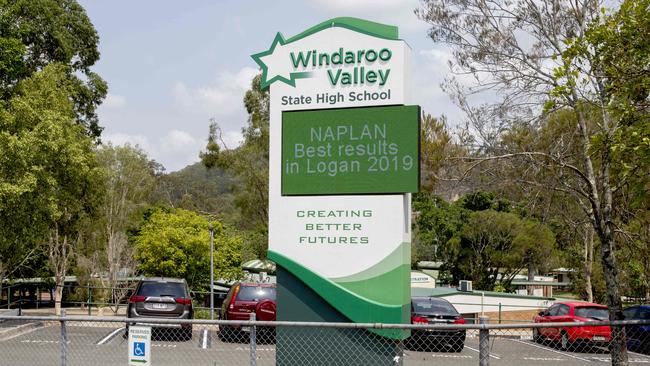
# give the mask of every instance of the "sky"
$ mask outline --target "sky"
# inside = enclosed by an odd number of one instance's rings
[[[131,1],[127,0],[78,0],[86,10],[100,37],[101,58],[93,68],[109,85],[109,92],[98,112],[103,129],[102,140],[117,145],[128,143],[142,147],[151,158],[162,164],[169,173],[199,161],[199,152],[205,147],[210,119],[217,121],[224,132],[224,139],[230,149],[241,143],[241,130],[248,120],[242,99],[258,69],[250,55],[268,49],[276,33],[280,32],[288,38],[328,19],[344,16],[357,17],[399,27],[400,37],[411,46],[413,58],[413,92],[416,103],[422,106],[424,112],[437,116],[446,115],[452,123],[459,118],[460,113],[439,85],[449,72],[447,64],[451,54],[444,47],[435,44],[427,35],[428,25],[413,14],[419,0],[238,1],[196,0],[192,1],[152,0]]]

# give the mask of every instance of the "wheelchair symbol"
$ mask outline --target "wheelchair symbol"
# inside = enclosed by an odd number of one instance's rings
[[[141,357],[145,356],[145,343],[143,342],[134,342],[134,348],[133,352],[134,356],[141,356]]]

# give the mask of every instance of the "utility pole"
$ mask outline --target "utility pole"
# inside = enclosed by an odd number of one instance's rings
[[[211,222],[209,226],[210,234],[210,292],[209,290],[210,296],[210,319],[214,321],[214,230]]]

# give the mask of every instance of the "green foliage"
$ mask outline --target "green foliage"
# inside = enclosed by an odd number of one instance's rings
[[[95,217],[98,206],[101,202],[104,174],[95,157],[94,146],[83,127],[75,123],[73,106],[69,98],[72,89],[64,65],[52,64],[19,83],[16,88],[16,94],[4,106],[0,103],[0,238],[1,262],[5,263],[5,270],[9,270],[29,259],[29,255],[47,240],[49,234],[53,229],[62,237],[77,238],[85,223]]]
[[[413,210],[416,214],[415,227],[415,242],[412,251],[415,254],[412,260],[415,265],[418,261],[429,260],[442,260],[445,264],[449,264],[453,263],[453,254],[443,249],[448,241],[459,231],[468,217],[469,213],[456,205],[451,205],[439,197],[432,194],[424,193],[414,194],[413,205]],[[447,269],[455,274],[454,278],[458,276],[454,266],[450,266]]]
[[[445,276],[450,276],[452,284],[464,279],[471,279],[477,289],[492,290],[498,285],[508,289],[513,278],[525,268],[547,269],[554,261],[555,234],[546,226],[535,220],[522,218],[505,210],[497,211],[493,208],[511,207],[510,203],[502,199],[495,199],[493,194],[488,192],[476,192],[465,195],[452,205],[433,195],[421,194],[415,196],[413,208],[417,214],[416,225],[417,238],[414,250],[418,253],[415,260],[439,260],[443,262],[443,271]]]
[[[139,269],[146,276],[161,276],[185,278],[194,291],[205,288],[209,282],[210,267],[209,238],[209,226],[213,225],[215,232],[215,278],[236,279],[241,276],[241,238],[226,231],[219,222],[210,222],[205,218],[193,212],[182,209],[154,209],[148,214],[139,232],[134,238],[136,247],[135,258],[140,262]]]
[[[62,69],[71,88],[68,91],[76,121],[85,127],[88,135],[98,138],[101,132],[95,110],[106,95],[107,87],[104,81],[89,69],[99,58],[98,44],[99,37],[83,8],[74,0],[0,0],[0,66],[0,100],[7,100],[16,94],[19,82],[28,78],[52,63],[66,66]]]
[[[229,172],[221,168],[208,169],[201,163],[195,163],[175,172],[161,174],[157,177],[156,188],[152,198],[152,202],[185,209],[216,216],[228,223],[233,224],[240,221],[234,202],[232,187],[239,183]]]
[[[238,224],[240,228],[258,233],[263,233],[264,237],[258,235],[248,236],[257,242],[247,243],[247,247],[255,249],[257,258],[264,258],[266,254],[267,243],[266,234],[268,223],[268,192],[269,136],[269,92],[260,88],[261,75],[257,75],[252,81],[251,88],[245,93],[244,102],[249,116],[247,125],[242,131],[244,139],[242,145],[236,148],[228,149],[221,139],[221,131],[217,123],[213,121],[210,127],[210,132],[206,149],[201,155],[202,162],[208,168],[218,167],[224,169],[237,179],[239,185],[233,187],[235,202],[241,213]],[[258,245],[263,242],[263,246]]]

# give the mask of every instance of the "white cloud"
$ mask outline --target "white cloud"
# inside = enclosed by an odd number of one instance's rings
[[[153,146],[147,137],[143,135],[132,135],[121,133],[102,133],[102,141],[109,142],[116,146],[120,146],[128,144],[135,146],[138,146],[152,155],[153,150]]]
[[[165,147],[167,151],[176,152],[182,151],[189,147],[196,146],[198,141],[188,133],[183,131],[177,130],[172,130],[160,139],[161,146]]]
[[[190,164],[197,162],[199,153],[204,147],[204,141],[200,138],[196,138],[186,131],[176,130],[170,130],[158,138],[152,140],[145,136],[141,135],[132,135],[121,133],[104,133],[102,137],[104,141],[109,142],[117,146],[128,144],[142,148],[150,158],[163,163],[167,171],[175,171],[181,169]]]
[[[191,88],[184,83],[179,81],[172,87],[172,94],[175,100],[182,106],[188,108],[200,108],[203,112],[213,116],[231,116],[235,114],[241,114],[244,108],[242,102],[245,91],[249,89],[251,81],[258,72],[258,70],[250,67],[245,67],[235,72],[223,71],[217,76],[212,84]]]
[[[447,70],[449,70],[449,63],[452,59],[452,54],[448,50],[436,49],[431,49],[427,50],[421,50],[419,53],[427,59],[432,62],[431,66],[437,69],[442,66],[446,67]]]
[[[234,148],[238,147],[243,141],[243,136],[241,132],[242,131],[224,131],[223,135],[222,136],[223,141],[227,147],[231,149]]]
[[[420,6],[419,0],[332,0],[324,1],[312,0],[311,5],[322,11],[326,12],[334,16],[343,14],[346,16],[352,16],[397,26],[401,32],[410,33],[421,32],[427,28],[427,24],[416,17],[414,10]]]
[[[120,95],[108,93],[105,99],[102,104],[102,107],[112,109],[120,109],[125,107],[126,105],[126,101],[125,97]]]

